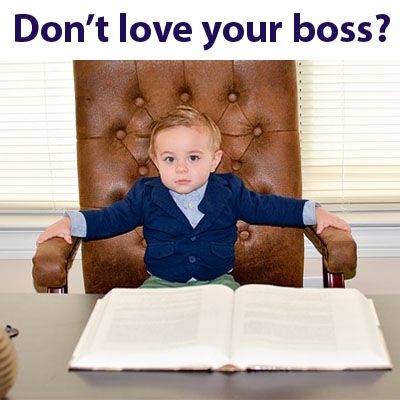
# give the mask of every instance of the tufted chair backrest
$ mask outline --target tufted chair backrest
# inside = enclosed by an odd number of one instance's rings
[[[157,175],[157,170],[147,156],[151,122],[180,104],[189,104],[212,117],[221,129],[224,157],[216,173],[233,172],[243,179],[248,188],[259,192],[301,197],[300,155],[297,116],[297,94],[294,61],[75,61],[74,67],[77,125],[78,169],[81,210],[104,207],[124,197],[138,178]],[[234,276],[240,283],[267,283],[289,286],[301,286],[303,275],[303,231],[299,229],[255,226],[239,221]],[[114,287],[137,287],[148,277],[143,259],[146,245],[142,233],[142,228],[111,239],[83,243],[82,251],[85,288],[87,293],[106,293]]]

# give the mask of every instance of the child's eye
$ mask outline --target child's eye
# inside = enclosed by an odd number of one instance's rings
[[[175,159],[173,156],[168,156],[164,158],[164,161],[168,163],[173,163]]]
[[[201,158],[197,155],[190,155],[189,158],[190,161],[196,161],[200,159]]]

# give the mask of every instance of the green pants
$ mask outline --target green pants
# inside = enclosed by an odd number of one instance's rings
[[[235,281],[231,274],[225,274],[212,280],[206,281],[192,281],[184,283],[175,282],[171,282],[157,277],[156,276],[152,276],[145,281],[139,288],[173,288],[190,286],[194,286],[212,284],[221,284],[229,287],[234,290],[240,287],[240,284]]]

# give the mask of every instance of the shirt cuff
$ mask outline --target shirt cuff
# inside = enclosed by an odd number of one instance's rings
[[[82,238],[86,237],[87,233],[87,226],[86,221],[84,216],[81,212],[75,211],[65,211],[63,216],[69,217],[71,221],[71,236],[73,236]]]
[[[315,202],[310,201],[306,201],[304,205],[303,212],[303,221],[304,225],[314,225],[317,223],[316,218],[316,207],[320,207],[320,204]]]

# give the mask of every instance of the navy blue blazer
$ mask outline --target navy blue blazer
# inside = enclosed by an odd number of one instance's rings
[[[265,195],[252,192],[245,187],[243,181],[234,174],[211,174],[204,197],[197,208],[205,215],[194,229],[191,225],[159,178],[143,178],[137,181],[125,198],[106,208],[98,210],[81,211],[87,222],[87,235],[84,240],[102,239],[125,233],[143,225],[143,232],[147,245],[145,256],[145,264],[151,274],[169,281],[186,282],[192,278],[199,280],[211,280],[231,270],[234,265],[234,245],[237,238],[237,221],[242,220],[251,224],[261,224],[277,226],[304,227],[303,218],[303,211],[305,200],[301,200],[273,195]]]

